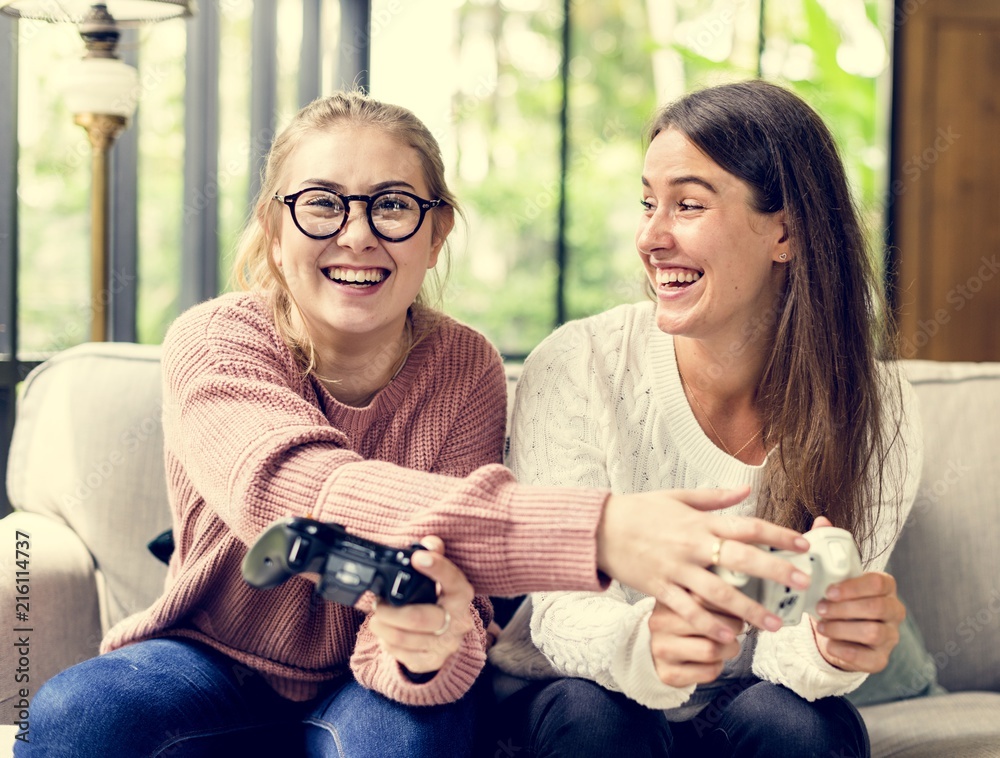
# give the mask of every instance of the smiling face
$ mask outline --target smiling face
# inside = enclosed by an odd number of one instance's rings
[[[289,208],[282,209],[280,225],[272,254],[299,309],[293,320],[308,331],[318,351],[364,337],[366,345],[374,341],[392,345],[399,338],[408,308],[414,302],[428,270],[434,266],[451,225],[434,218],[442,209],[429,210],[416,234],[402,242],[386,242],[375,235],[368,224],[364,202],[352,202],[346,224],[333,238],[318,240],[307,237],[294,225]],[[307,135],[289,155],[279,195],[287,195],[308,187],[325,187],[345,195],[370,195],[380,190],[399,189],[432,200],[417,151],[377,127],[346,126]]]
[[[700,339],[721,338],[726,346],[735,339],[746,340],[748,323],[756,323],[775,308],[784,283],[784,266],[792,253],[787,242],[782,213],[762,214],[752,208],[750,186],[719,166],[676,129],[668,128],[654,138],[647,152],[643,170],[643,216],[636,234],[636,246],[656,294],[658,327],[664,332]]]

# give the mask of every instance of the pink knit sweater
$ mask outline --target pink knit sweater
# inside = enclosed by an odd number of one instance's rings
[[[166,336],[163,353],[165,458],[176,545],[163,594],[151,607],[120,622],[105,637],[102,652],[144,639],[166,636],[190,637],[210,645],[264,676],[276,691],[293,701],[314,698],[350,670],[360,683],[406,704],[427,705],[456,701],[469,689],[485,662],[485,625],[491,614],[487,600],[476,598],[476,627],[433,679],[420,685],[409,681],[367,628],[364,611],[316,599],[313,579],[298,576],[269,591],[255,590],[243,581],[239,570],[248,545],[277,517],[301,515],[342,524],[352,533],[392,545],[407,545],[429,534],[439,535],[478,593],[509,596],[542,589],[598,589],[594,538],[606,491],[518,486],[500,462],[505,424],[505,381],[499,356],[482,336],[447,317],[414,348],[399,375],[363,409],[341,405],[313,377],[304,375],[276,331],[267,305],[256,294],[232,293],[193,308],[177,319]],[[415,327],[418,333],[427,315],[417,310]]]

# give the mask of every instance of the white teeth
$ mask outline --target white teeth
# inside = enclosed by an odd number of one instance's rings
[[[349,283],[365,282],[376,283],[381,282],[384,277],[382,269],[373,269],[359,270],[336,267],[327,270],[327,275],[331,280]]]
[[[656,279],[658,284],[671,283],[692,283],[699,280],[702,275],[700,272],[690,271],[676,272],[678,271],[657,271]]]

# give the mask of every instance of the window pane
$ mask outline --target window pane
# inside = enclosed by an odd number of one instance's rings
[[[695,87],[762,74],[793,88],[819,110],[839,140],[856,193],[878,242],[883,226],[886,171],[891,0],[798,0],[766,5],[764,50],[759,51],[759,4],[723,0],[618,0],[608,3],[572,3],[565,293],[568,318],[580,317],[643,297],[643,276],[634,250],[644,129],[657,106]],[[483,331],[507,355],[525,354],[554,327],[556,313],[562,30],[562,0],[373,0],[371,30],[373,95],[414,109],[441,141],[449,178],[469,218],[453,235],[453,263],[444,309]],[[220,5],[220,138],[217,176],[194,201],[182,197],[185,21],[177,20],[145,27],[140,33],[139,337],[157,343],[178,310],[181,234],[190,203],[219,203],[220,280],[226,285],[237,235],[248,214],[249,122],[252,0],[228,0]],[[89,337],[90,146],[63,103],[64,74],[82,54],[82,43],[72,25],[20,23],[20,158],[21,344],[25,353],[62,349]],[[282,128],[296,108],[301,10],[296,0],[279,0],[277,126]],[[329,92],[339,36],[337,1],[323,3],[323,78]]]
[[[19,164],[18,168],[19,218],[19,351],[26,355],[60,350],[90,339],[90,185],[91,149],[85,131],[75,123],[63,100],[67,74],[83,54],[83,44],[74,26],[34,21],[19,22]]]
[[[558,2],[518,3],[520,10],[489,3],[391,2],[373,2],[372,39],[372,95],[408,107],[424,120],[443,146],[449,181],[468,214],[467,236],[461,228],[453,238],[452,270],[444,310],[482,330],[506,354],[524,354],[553,328],[555,316],[555,212],[558,195],[559,29],[562,20]]]
[[[142,27],[139,63],[141,94],[136,118],[139,130],[138,203],[138,264],[139,286],[137,306],[137,331],[139,342],[160,343],[167,327],[177,314],[180,288],[180,260],[185,209],[183,202],[184,106],[186,27],[182,19]]]

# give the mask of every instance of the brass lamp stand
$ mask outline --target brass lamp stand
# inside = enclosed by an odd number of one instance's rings
[[[86,129],[91,145],[92,163],[91,218],[91,341],[105,341],[107,334],[107,305],[110,298],[108,268],[109,232],[109,204],[110,190],[108,154],[115,140],[128,126],[128,121],[124,116],[88,113],[82,113],[75,116],[75,123]]]
[[[90,112],[74,108],[74,121],[86,130],[91,145],[92,165],[91,211],[91,341],[105,341],[107,337],[107,307],[111,298],[109,283],[110,235],[110,178],[108,157],[115,140],[127,128],[135,106],[136,92],[127,91],[137,89],[137,81],[130,86],[129,79],[115,76],[114,88],[120,89],[116,105],[125,103],[122,113]],[[117,22],[104,3],[98,3],[90,8],[80,25],[80,34],[86,46],[86,53],[81,64],[116,65],[116,70],[135,71],[119,61],[116,50],[120,34]],[[93,106],[88,102],[84,108]]]

